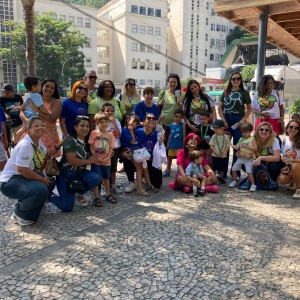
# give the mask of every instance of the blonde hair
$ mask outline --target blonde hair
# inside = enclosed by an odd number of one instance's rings
[[[126,79],[122,87],[121,92],[121,100],[124,104],[128,104],[129,102],[129,100],[127,94],[127,88],[128,84],[132,81],[136,84],[136,83],[135,79],[129,78],[127,79]],[[133,94],[133,97],[139,102],[141,101],[140,94],[139,96],[138,91],[136,87],[135,90]]]
[[[254,137],[259,149],[270,149],[272,148],[276,137],[276,133],[274,132],[271,124],[267,122],[263,122],[259,124],[255,131]],[[263,126],[268,126],[269,130],[269,135],[265,141],[263,143],[260,139],[259,133],[259,129]]]

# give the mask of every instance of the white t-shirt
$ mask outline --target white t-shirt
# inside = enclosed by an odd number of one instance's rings
[[[117,149],[115,148],[119,148],[121,147],[120,136],[116,138],[115,136],[115,132],[113,123],[111,122],[109,122],[107,130],[109,132],[111,132],[115,139],[115,144],[114,148]],[[114,119],[116,120],[116,123],[119,129],[121,135],[122,129],[121,124],[119,120],[118,119]]]
[[[24,167],[34,170],[35,166],[33,160],[34,153],[34,149],[32,145],[34,143],[30,137],[27,134],[16,146],[13,150],[10,157],[5,166],[3,171],[1,173],[0,178],[0,182],[8,182],[11,177],[15,175],[21,175],[17,170],[17,166]],[[46,148],[40,139],[39,146],[45,154],[47,152]]]
[[[281,152],[283,156],[284,157],[289,158],[293,158],[291,157],[295,158],[296,157],[291,156],[290,153],[291,150],[295,150],[297,153],[296,159],[297,158],[300,158],[300,149],[295,149],[293,146],[292,142],[290,141],[288,136],[286,136],[285,141],[282,145]]]

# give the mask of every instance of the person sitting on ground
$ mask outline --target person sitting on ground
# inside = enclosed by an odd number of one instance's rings
[[[202,196],[205,194],[206,178],[204,171],[201,164],[202,164],[203,158],[202,152],[198,150],[193,150],[189,155],[189,157],[190,161],[191,161],[186,169],[186,174],[187,176],[191,181],[193,185],[193,196],[196,197],[199,195]]]
[[[248,122],[241,125],[241,130],[243,137],[238,141],[237,145],[232,145],[232,148],[240,152],[238,157],[232,168],[232,175],[233,181],[228,186],[232,188],[237,186],[237,171],[240,171],[242,166],[244,166],[246,170],[249,179],[251,183],[250,192],[255,192],[257,187],[256,187],[252,169],[253,169],[253,163],[254,155],[258,148],[256,142],[254,138],[251,134],[253,130],[253,125]]]

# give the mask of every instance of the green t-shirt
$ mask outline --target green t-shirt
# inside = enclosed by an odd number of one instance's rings
[[[175,110],[179,109],[181,107],[177,104],[176,100],[175,95],[171,95],[166,91],[161,91],[158,97],[157,104],[158,105],[163,105],[162,112],[162,113],[164,116],[164,118],[162,122],[165,125],[169,126],[174,120],[174,114]]]
[[[225,115],[233,113],[234,114],[240,114],[244,115],[245,113],[245,104],[251,104],[251,100],[250,96],[249,91],[243,90],[241,89],[237,91],[230,91],[226,96],[222,95],[219,101],[223,103],[223,111]]]
[[[97,113],[101,112],[101,111],[103,104],[108,103],[112,104],[114,106],[115,110],[115,117],[121,122],[126,112],[124,103],[115,98],[113,98],[107,101],[99,97],[96,97],[96,99],[92,100],[89,105],[88,110],[88,114],[90,115],[94,115]]]

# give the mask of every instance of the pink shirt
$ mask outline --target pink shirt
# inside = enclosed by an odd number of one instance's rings
[[[189,157],[187,156],[185,157],[184,149],[182,149],[178,152],[177,159],[177,164],[178,166],[182,166],[184,170],[186,169],[190,162]],[[204,156],[203,154],[203,156],[202,167],[204,167],[209,164],[208,163]]]

